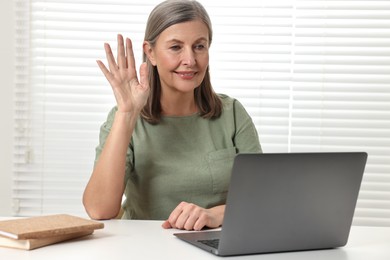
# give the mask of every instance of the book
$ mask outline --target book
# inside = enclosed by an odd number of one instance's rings
[[[0,236],[10,238],[15,240],[38,239],[78,233],[82,232],[93,231],[96,229],[100,229],[104,228],[104,223],[88,219],[65,214],[59,214],[55,215],[50,215],[17,219],[5,220],[0,221]]]
[[[77,232],[68,234],[49,237],[44,238],[32,239],[16,239],[5,237],[0,237],[0,246],[5,247],[14,248],[18,249],[31,250],[45,246],[65,241],[90,235],[95,231],[93,230],[89,230],[87,231]]]

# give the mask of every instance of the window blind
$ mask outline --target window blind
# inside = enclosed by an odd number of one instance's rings
[[[210,52],[210,69],[213,85],[217,92],[228,94],[240,100],[252,117],[259,133],[264,152],[368,151],[369,157],[354,218],[354,225],[371,225],[390,226],[390,19],[390,3],[386,1],[317,1],[313,0],[231,1],[210,0],[201,2],[209,12],[213,24],[214,38]],[[110,87],[96,65],[95,59],[105,60],[103,42],[109,42],[116,49],[116,33],[122,33],[133,40],[137,60],[140,65],[143,34],[148,14],[159,1],[112,1],[96,0],[62,1],[14,0],[16,5],[17,57],[15,96],[14,202],[14,215],[35,215],[61,212],[85,214],[81,202],[82,192],[91,173],[99,128],[109,110],[115,103]]]

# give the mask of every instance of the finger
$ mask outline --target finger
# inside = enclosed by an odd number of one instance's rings
[[[203,229],[206,225],[207,223],[207,219],[206,215],[202,214],[196,221],[193,226],[193,229],[197,231],[199,231]]]
[[[189,220],[190,214],[188,213],[189,212],[183,211],[178,217],[175,223],[176,228],[180,229],[184,229],[188,220]]]
[[[167,221],[173,229],[174,228],[180,228],[177,225],[177,220],[179,217],[181,212],[178,212],[177,207],[170,215]]]
[[[112,76],[112,75],[108,69],[106,67],[102,61],[98,60],[96,61],[100,69],[103,73],[107,80],[110,80]]]
[[[171,213],[167,221],[168,221],[171,226],[171,227],[176,228],[180,228],[177,225],[177,221],[179,217],[182,212],[183,207],[184,203],[185,202],[181,202]]]
[[[195,225],[198,220],[199,216],[198,218],[198,213],[196,212],[192,212],[190,216],[189,216],[184,224],[183,228],[186,230],[193,230]]]
[[[169,222],[168,220],[167,220],[163,222],[162,227],[165,229],[169,229],[173,228]]]
[[[128,38],[126,38],[126,53],[127,65],[130,73],[132,73],[132,76],[135,77],[136,75],[135,71],[136,71],[135,65],[135,61],[132,44],[131,40]]]
[[[126,60],[124,46],[123,36],[120,34],[118,34],[117,38],[117,42],[118,46],[117,47],[117,60],[119,68],[126,68]]]
[[[107,43],[105,43],[104,46],[106,54],[106,57],[108,62],[109,68],[111,72],[114,72],[118,70],[118,67],[115,61],[115,59],[112,53],[112,51],[110,45]]]

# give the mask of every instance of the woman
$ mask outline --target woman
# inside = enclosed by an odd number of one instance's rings
[[[98,65],[111,85],[116,99],[117,105],[109,114],[106,122],[101,126],[100,143],[96,150],[96,160],[92,175],[84,192],[83,203],[90,217],[96,219],[108,219],[116,217],[122,207],[124,211],[122,218],[135,219],[156,219],[165,220],[162,227],[192,230],[199,230],[207,226],[211,228],[218,227],[222,224],[228,185],[234,156],[239,152],[262,152],[256,130],[250,117],[240,103],[236,100],[224,95],[217,95],[212,89],[209,72],[209,49],[212,39],[212,31],[210,19],[202,5],[195,1],[166,1],[155,7],[148,19],[143,46],[144,62],[140,67],[138,80],[131,41],[118,35],[118,50],[116,61],[109,45],[105,44],[108,68],[99,60]],[[126,199],[121,206],[123,193]]]

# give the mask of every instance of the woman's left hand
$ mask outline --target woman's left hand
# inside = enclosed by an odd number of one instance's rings
[[[205,227],[214,228],[220,227],[222,225],[225,207],[225,205],[218,206],[208,209],[203,208],[191,203],[181,202],[172,212],[169,217],[162,225],[163,228],[174,228],[188,230],[200,230]]]

